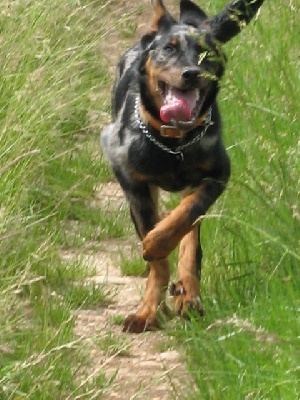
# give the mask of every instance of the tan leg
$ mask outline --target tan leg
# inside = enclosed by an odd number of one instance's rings
[[[182,200],[180,204],[173,210],[148,233],[143,241],[143,256],[145,260],[150,261],[162,259],[166,257],[178,244],[181,239],[189,232],[192,227],[192,223],[189,217],[188,212],[195,200],[196,194],[192,194]]]
[[[198,218],[204,215],[224,189],[224,184],[220,181],[207,179],[203,181],[199,187],[193,191],[187,192],[184,196],[179,205],[166,217],[158,223],[156,225],[153,229],[149,231],[143,241],[143,256],[145,260],[152,261],[166,258],[173,249],[177,246],[184,236],[190,232]]]
[[[137,333],[158,328],[159,322],[157,316],[159,310],[165,311],[165,294],[168,286],[170,274],[169,269],[169,264],[167,258],[148,262],[148,269],[149,273],[147,281],[146,290],[142,304],[136,314],[131,314],[125,320],[123,327],[123,331]],[[158,211],[158,192],[156,187],[149,185],[137,186],[136,190],[131,192],[127,192],[127,196],[129,200],[132,218],[139,236],[143,239],[159,220]]]
[[[171,294],[175,296],[175,312],[181,316],[187,316],[187,312],[193,310],[197,311],[200,315],[203,315],[203,311],[200,299],[200,281],[199,274],[200,266],[199,251],[201,252],[199,240],[199,224],[196,224],[193,228],[182,240],[180,244],[178,267],[178,277],[179,279],[177,284],[173,284],[170,289]]]
[[[124,322],[123,331],[128,332],[139,333],[148,330],[158,329],[159,323],[157,313],[160,310],[165,313],[165,294],[168,284],[170,275],[169,268],[169,264],[167,259],[166,259],[155,262],[149,262],[149,274],[143,302],[137,313],[129,315]]]

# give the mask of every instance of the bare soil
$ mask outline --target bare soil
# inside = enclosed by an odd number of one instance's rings
[[[180,354],[172,345],[172,341],[164,331],[147,332],[140,334],[127,334],[122,332],[122,327],[116,324],[117,319],[135,311],[139,305],[145,288],[146,278],[122,276],[118,267],[120,260],[120,249],[123,253],[125,247],[130,255],[132,247],[131,241],[108,240],[100,243],[103,250],[84,255],[87,266],[96,270],[96,275],[91,279],[96,283],[104,286],[110,292],[111,301],[107,304],[96,309],[90,309],[80,310],[76,312],[77,317],[75,331],[78,337],[85,338],[84,342],[89,344],[91,368],[90,374],[101,369],[105,370],[106,378],[114,378],[103,399],[177,399],[189,379]],[[123,207],[125,200],[117,184],[111,183],[100,186],[95,200],[100,207]],[[107,345],[104,349],[97,343],[106,338],[114,338],[111,346]],[[139,246],[137,238],[135,247]],[[117,346],[112,345],[116,342]]]

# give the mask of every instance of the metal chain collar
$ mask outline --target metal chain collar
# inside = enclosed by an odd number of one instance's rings
[[[134,109],[136,121],[138,125],[141,130],[150,141],[162,150],[170,154],[180,156],[182,162],[184,159],[183,150],[191,146],[199,141],[206,133],[208,129],[213,123],[211,120],[212,114],[212,110],[210,106],[207,117],[205,121],[205,125],[204,128],[199,135],[195,136],[192,140],[182,145],[178,146],[173,150],[167,146],[162,143],[158,141],[152,136],[140,117],[139,110],[140,101],[137,95],[135,102],[135,111]]]

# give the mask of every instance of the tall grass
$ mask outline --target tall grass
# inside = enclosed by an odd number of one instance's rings
[[[227,46],[229,59],[228,68],[221,93],[220,103],[224,119],[224,133],[232,164],[232,177],[227,191],[211,211],[203,224],[202,237],[204,253],[203,278],[203,295],[207,316],[200,322],[196,320],[178,333],[186,347],[191,372],[196,381],[197,393],[189,393],[188,399],[294,399],[300,397],[299,362],[300,358],[299,347],[300,298],[299,294],[300,260],[299,245],[300,241],[299,186],[300,171],[299,158],[299,134],[298,101],[300,93],[298,37],[300,32],[297,20],[296,2],[283,3],[278,1],[264,3],[258,19]],[[216,7],[220,8],[225,2],[217,1]]]
[[[73,330],[75,318],[73,310],[84,305],[97,304],[105,298],[104,288],[80,285],[87,273],[84,265],[78,262],[62,262],[59,252],[60,247],[73,245],[71,229],[66,230],[65,221],[71,219],[95,226],[103,216],[85,206],[92,197],[94,187],[100,178],[107,179],[108,171],[95,151],[100,124],[107,110],[107,101],[102,101],[101,92],[107,88],[108,72],[105,63],[99,56],[99,37],[105,34],[104,26],[99,22],[105,14],[105,2],[83,4],[79,2],[53,0],[46,2],[25,0],[16,2],[5,1],[1,4],[0,27],[0,92],[0,255],[1,259],[0,282],[1,291],[0,342],[0,399],[31,399],[76,398],[87,392],[94,396],[101,395],[106,381],[103,372],[95,374],[83,384],[81,380],[85,374],[78,371],[86,361],[86,356],[79,350],[81,343],[74,335]],[[86,239],[79,230],[76,235],[76,241]]]
[[[99,398],[109,385],[103,371],[89,375],[85,372],[88,361],[83,350],[87,345],[74,336],[74,309],[99,303],[106,297],[103,289],[81,284],[88,272],[81,262],[63,262],[59,250],[82,246],[90,240],[124,236],[127,232],[127,221],[120,212],[111,213],[89,206],[96,183],[108,181],[111,176],[97,149],[100,126],[109,120],[109,98],[112,76],[107,56],[116,37],[123,41],[133,35],[136,22],[128,13],[120,19],[120,1],[38,1],[22,0],[17,2],[2,1],[0,19],[0,253],[1,259],[0,282],[1,291],[0,340],[0,399]],[[298,119],[299,79],[299,27],[296,0],[285,2],[275,0],[264,4],[259,18],[227,46],[229,61],[220,99],[224,120],[224,136],[232,162],[233,173],[228,189],[203,221],[202,238],[204,257],[202,289],[206,318],[179,325],[172,332],[185,347],[190,372],[196,383],[187,399],[294,399],[299,397],[299,240],[299,123]],[[223,0],[200,4],[212,14],[226,4]],[[129,6],[139,12],[140,4]],[[110,37],[118,29],[119,35]]]

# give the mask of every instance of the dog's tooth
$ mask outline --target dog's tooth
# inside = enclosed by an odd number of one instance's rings
[[[171,101],[173,97],[173,92],[171,87],[169,86],[168,85],[167,92],[165,99],[166,97],[166,101]]]

